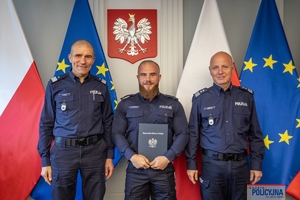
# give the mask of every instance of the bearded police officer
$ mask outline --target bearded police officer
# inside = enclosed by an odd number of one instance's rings
[[[219,52],[211,57],[209,69],[214,82],[212,87],[203,89],[194,94],[192,101],[192,106],[189,123],[190,139],[186,149],[187,167],[187,173],[191,181],[195,184],[198,178],[200,182],[202,199],[207,200],[247,200],[247,183],[254,184],[259,181],[262,176],[262,160],[264,156],[264,142],[257,115],[252,91],[246,88],[233,86],[231,83],[231,77],[235,67],[234,63],[230,55],[224,52]],[[202,149],[202,159],[201,164],[202,170],[199,177],[196,165],[196,155],[200,146]],[[247,152],[249,146],[250,162],[248,165]]]
[[[138,79],[140,92],[133,95],[129,95],[122,99],[118,106],[113,122],[112,135],[113,133],[113,142],[129,162],[126,171],[125,196],[125,200],[148,200],[150,195],[152,199],[163,200],[161,199],[175,200],[176,198],[174,175],[174,170],[172,162],[183,150],[188,141],[188,129],[187,120],[181,103],[174,97],[160,93],[158,87],[161,76],[158,64],[150,60],[145,60],[139,64],[137,77]],[[152,160],[147,157],[143,154],[139,154],[138,149],[139,130],[140,124],[167,125],[167,150]],[[150,146],[158,145],[160,141],[149,139]]]

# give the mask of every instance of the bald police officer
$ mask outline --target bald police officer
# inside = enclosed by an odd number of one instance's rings
[[[76,182],[79,170],[82,178],[82,191],[84,199],[94,200],[103,199],[105,191],[105,185],[104,178],[108,179],[112,174],[114,167],[112,161],[114,148],[111,138],[111,129],[113,114],[110,98],[109,91],[105,82],[89,73],[95,60],[94,49],[88,41],[83,40],[79,40],[72,45],[70,53],[68,57],[72,65],[71,71],[61,76],[52,78],[47,85],[44,105],[41,116],[40,123],[40,134],[38,146],[38,151],[42,160],[42,170],[41,174],[47,183],[51,185],[52,191],[52,199],[59,200],[75,199],[76,190]],[[51,143],[54,138],[54,143],[51,150]]]
[[[262,175],[262,160],[264,156],[264,145],[263,138],[257,116],[253,94],[251,90],[241,87],[236,87],[231,84],[231,77],[235,67],[231,57],[228,53],[223,52],[219,52],[211,57],[209,69],[214,82],[213,86],[209,88],[205,88],[195,93],[192,100],[192,106],[189,123],[190,135],[190,139],[186,149],[187,167],[187,173],[190,179],[194,184],[198,179],[198,173],[196,165],[196,155],[200,146],[202,149],[202,171],[199,177],[202,199],[207,200],[247,200],[247,183],[254,184],[259,181]],[[247,153],[248,145],[250,148],[250,162],[248,166]]]

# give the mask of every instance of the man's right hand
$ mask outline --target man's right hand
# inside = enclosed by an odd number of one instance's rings
[[[150,163],[148,159],[144,156],[140,154],[134,154],[130,159],[130,160],[134,166],[135,167],[138,169],[146,169],[150,167]]]
[[[193,184],[196,184],[196,181],[198,181],[198,170],[187,170],[187,174],[190,180]]]
[[[52,179],[52,171],[51,166],[45,166],[47,167],[42,167],[41,176],[43,176],[43,177],[45,181],[46,182],[50,185],[51,185]]]

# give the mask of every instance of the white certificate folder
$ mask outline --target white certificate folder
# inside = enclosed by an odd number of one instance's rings
[[[149,159],[150,163],[155,157],[164,155],[164,154],[167,150],[167,146],[168,140],[167,142],[168,136],[168,125],[166,124],[154,124],[140,123],[139,126],[138,148],[138,153],[143,155]]]

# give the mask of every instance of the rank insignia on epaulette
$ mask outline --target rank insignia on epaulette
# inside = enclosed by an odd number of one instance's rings
[[[57,81],[59,77],[52,77],[51,79],[52,83],[56,82]]]
[[[102,83],[105,84],[106,84],[106,80],[102,79],[103,78],[99,78]]]
[[[50,79],[52,83],[54,83],[60,80],[61,80],[67,76],[67,74],[61,74],[61,75],[53,77]]]
[[[195,98],[196,98],[202,94],[208,91],[208,89],[206,88],[204,88],[200,90],[195,93],[194,94]]]
[[[247,91],[252,94],[254,94],[253,90],[250,89],[242,86],[240,86],[240,89]]]

